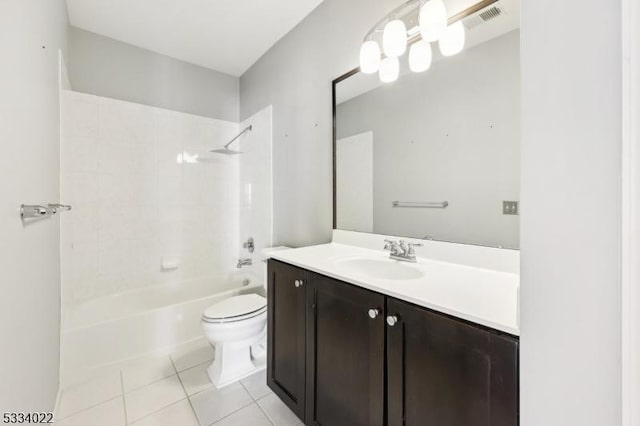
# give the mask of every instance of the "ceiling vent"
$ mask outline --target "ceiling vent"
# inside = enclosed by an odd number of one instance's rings
[[[463,20],[465,27],[470,30],[476,27],[499,17],[506,14],[505,10],[501,7],[500,2],[497,2],[492,5],[474,14],[469,16]]]
[[[492,6],[487,9],[483,11],[478,14],[479,18],[484,22],[486,22],[496,18],[503,14],[503,10],[498,7],[494,6]]]

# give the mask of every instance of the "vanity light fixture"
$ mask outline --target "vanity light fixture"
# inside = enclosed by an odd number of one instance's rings
[[[382,82],[391,82],[397,80],[399,73],[399,57],[405,54],[409,45],[409,65],[412,72],[423,72],[429,69],[432,61],[432,48],[430,43],[437,42],[441,53],[444,57],[452,56],[462,51],[465,45],[466,33],[462,19],[478,12],[497,2],[499,0],[483,0],[452,16],[448,16],[444,0],[409,0],[387,14],[373,26],[366,36],[360,50],[360,71],[366,74],[378,73]]]

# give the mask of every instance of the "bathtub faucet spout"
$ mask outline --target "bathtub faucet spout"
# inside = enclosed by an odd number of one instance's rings
[[[252,259],[248,258],[243,258],[238,260],[237,267],[239,269],[243,267],[243,266],[247,266],[252,265]]]

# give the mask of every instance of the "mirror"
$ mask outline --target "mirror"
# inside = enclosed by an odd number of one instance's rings
[[[400,58],[401,76],[393,83],[381,83],[378,74],[363,74],[356,69],[334,80],[334,228],[355,231],[515,249],[519,247],[520,114],[520,13],[518,0],[500,0],[489,6],[498,8],[500,12],[486,13],[488,7],[463,18],[467,36],[465,50],[452,57],[442,57],[438,51],[438,43],[432,43],[433,61],[427,72],[411,73],[406,55]],[[455,0],[459,8],[463,0]]]

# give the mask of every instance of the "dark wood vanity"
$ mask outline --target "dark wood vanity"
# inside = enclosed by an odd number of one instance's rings
[[[268,385],[306,425],[339,426],[516,426],[519,422],[519,388],[518,359],[519,341],[517,337],[446,315],[272,259],[268,265]]]

